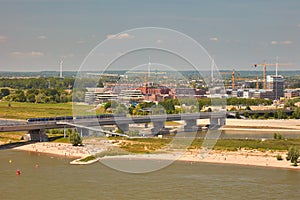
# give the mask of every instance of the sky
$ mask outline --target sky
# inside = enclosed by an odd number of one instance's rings
[[[275,57],[279,56],[279,62],[294,64],[291,66],[279,68],[290,70],[300,70],[300,0],[254,0],[250,1],[238,0],[155,0],[148,1],[143,0],[0,0],[0,71],[58,71],[60,60],[64,59],[64,70],[76,71],[93,48],[106,39],[126,30],[141,27],[161,27],[176,30],[189,36],[201,44],[214,59],[219,69],[254,70],[252,66],[255,63],[261,63],[265,59],[269,62],[275,62]],[[130,41],[130,37],[119,38]]]

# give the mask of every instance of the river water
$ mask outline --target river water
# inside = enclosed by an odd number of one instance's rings
[[[202,163],[180,162],[176,162],[169,166],[161,170],[155,172],[143,174],[129,174],[113,170],[100,163],[96,163],[88,166],[74,166],[69,164],[70,160],[66,158],[12,150],[0,150],[0,199],[41,199],[45,200],[62,199],[300,199],[300,171],[296,170],[232,165],[226,165]],[[21,169],[21,175],[16,175],[16,169]]]

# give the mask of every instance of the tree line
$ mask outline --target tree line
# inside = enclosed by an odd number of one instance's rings
[[[97,80],[89,78],[78,78],[68,77],[63,79],[57,78],[39,78],[0,78],[0,99],[10,101],[18,102],[41,103],[62,103],[74,101],[75,102],[83,102],[85,97],[86,87],[95,87],[97,84]],[[76,88],[74,90],[74,84]]]

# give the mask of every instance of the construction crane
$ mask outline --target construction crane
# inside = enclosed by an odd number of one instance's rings
[[[220,72],[220,74],[231,74],[231,79],[232,83],[231,81],[232,90],[236,89],[235,88],[235,85],[236,75],[240,76],[240,73],[236,72],[235,71],[233,68],[232,72]]]
[[[252,66],[257,67],[263,67],[263,89],[264,89],[268,88],[266,86],[266,78],[267,68],[265,67],[270,66],[275,66],[276,68],[276,76],[278,76],[278,67],[279,65],[282,66],[289,66],[293,65],[289,63],[288,64],[284,64],[280,63],[280,65],[278,62],[278,57],[276,57],[276,63],[266,63],[266,60],[263,60],[265,61],[261,64],[255,64]]]

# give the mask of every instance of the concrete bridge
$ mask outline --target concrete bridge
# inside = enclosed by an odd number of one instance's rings
[[[226,112],[222,111],[218,112],[211,112],[189,113],[179,114],[157,115],[134,116],[132,117],[117,117],[98,119],[96,117],[91,119],[84,119],[76,120],[76,119],[71,122],[60,121],[44,122],[25,123],[12,125],[0,125],[0,132],[7,132],[28,131],[30,135],[30,139],[36,141],[44,141],[47,137],[45,133],[46,129],[75,128],[79,129],[81,133],[89,130],[93,127],[107,125],[117,125],[121,130],[125,132],[129,130],[129,124],[149,123],[152,122],[153,126],[152,133],[155,133],[165,127],[165,121],[185,121],[184,131],[189,132],[196,131],[200,128],[197,125],[197,119],[210,119],[209,129],[216,129],[226,124]],[[97,129],[96,131],[102,131]]]

